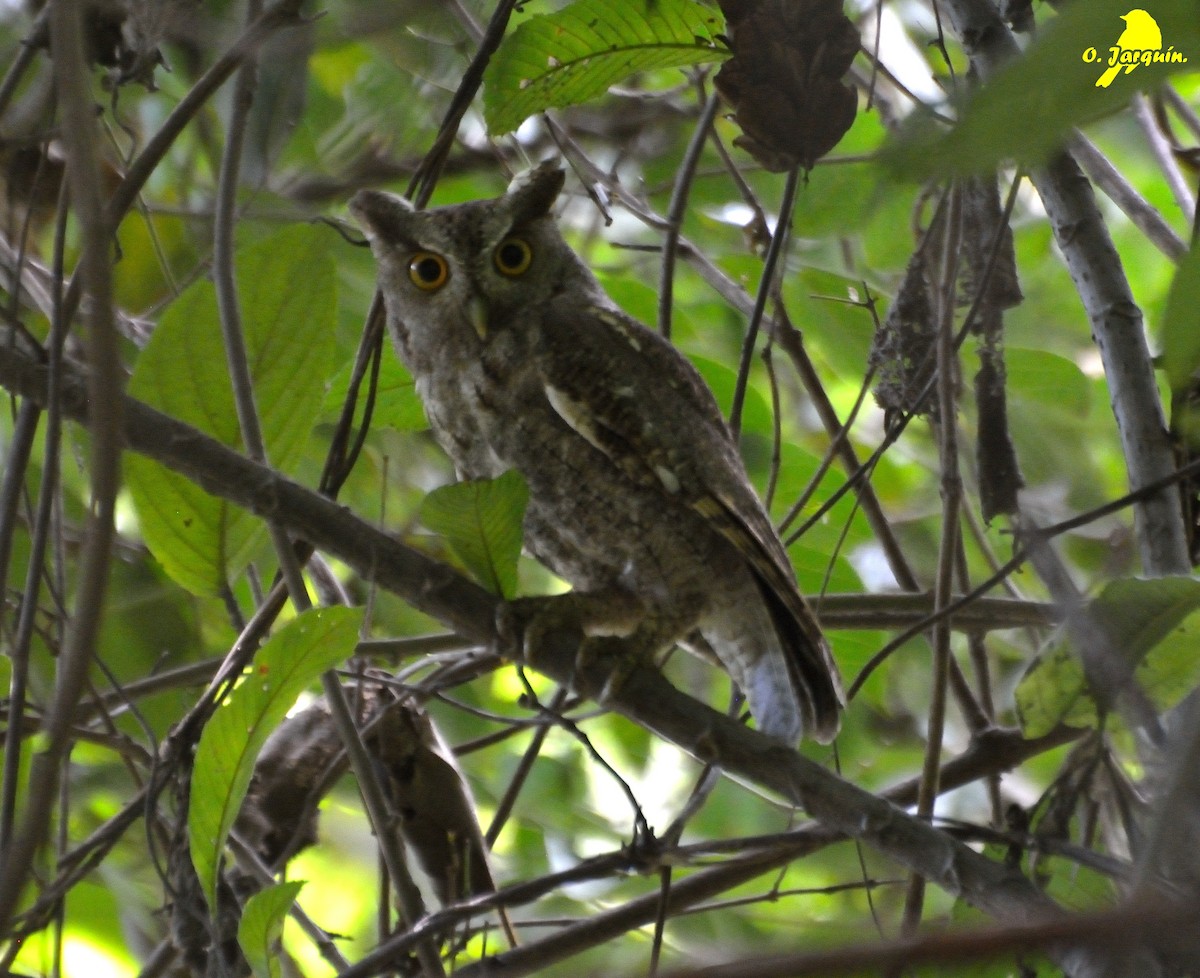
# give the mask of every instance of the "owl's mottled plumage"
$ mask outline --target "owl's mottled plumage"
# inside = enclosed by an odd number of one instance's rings
[[[349,204],[373,246],[393,341],[414,378],[435,435],[465,478],[488,478],[516,468],[528,482],[531,497],[525,520],[525,544],[536,557],[581,592],[635,611],[638,633],[662,649],[678,642],[715,655],[746,694],[760,730],[791,744],[805,734],[827,742],[837,731],[842,696],[835,666],[813,615],[798,591],[787,555],[745,473],[733,439],[711,393],[693,367],[668,341],[620,311],[562,237],[549,212],[564,182],[557,165],[543,164],[515,182],[501,198],[419,212],[395,195],[363,190]]]

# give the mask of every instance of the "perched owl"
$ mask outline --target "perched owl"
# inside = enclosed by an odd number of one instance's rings
[[[826,743],[837,732],[842,696],[837,670],[815,618],[799,592],[786,553],[745,473],[738,451],[712,394],[694,368],[670,343],[620,310],[561,236],[550,211],[565,181],[558,165],[544,163],[518,179],[500,198],[418,212],[396,195],[362,190],[349,203],[371,244],[396,350],[413,375],[434,433],[464,478],[491,478],[516,468],[531,491],[524,527],[526,548],[597,608],[619,609],[643,643],[661,650],[677,643],[720,661],[746,695],[759,730],[790,745],[806,734]]]

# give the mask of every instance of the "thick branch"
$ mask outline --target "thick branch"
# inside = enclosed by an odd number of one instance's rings
[[[485,644],[493,639],[497,599],[450,568],[436,562],[352,514],[346,508],[229,449],[203,433],[128,396],[124,400],[126,446],[178,472],[213,495],[233,502],[261,517],[281,520],[291,532],[351,565],[363,577],[401,595],[466,638]],[[0,340],[0,385],[19,395],[42,403],[45,395],[45,369]],[[79,373],[71,371],[63,382],[63,412],[66,417],[86,424],[89,404]]]

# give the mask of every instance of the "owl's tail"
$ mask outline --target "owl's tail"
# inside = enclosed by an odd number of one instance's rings
[[[759,731],[790,746],[806,736],[828,744],[838,732],[844,695],[830,651],[815,620],[797,591],[786,601],[751,571],[744,583],[729,587],[699,626],[707,651],[693,640],[688,643],[696,652],[715,654],[746,696]]]
[[[795,744],[805,735],[813,735],[813,726],[791,677],[784,656],[777,653],[763,654],[750,668],[742,686],[759,731],[790,746]]]
[[[770,614],[783,651],[782,664],[787,671],[788,683],[802,718],[803,733],[821,743],[831,743],[839,730],[841,712],[845,699],[838,670],[830,649],[813,614],[798,592],[788,595],[786,601],[773,587],[755,577]]]

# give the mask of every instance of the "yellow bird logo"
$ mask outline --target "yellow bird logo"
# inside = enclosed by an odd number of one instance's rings
[[[1096,87],[1108,87],[1123,69],[1128,74],[1142,63],[1152,63],[1153,57],[1148,52],[1162,51],[1162,35],[1158,24],[1148,12],[1136,7],[1121,17],[1127,25],[1115,45],[1109,48],[1108,67],[1095,83]]]

